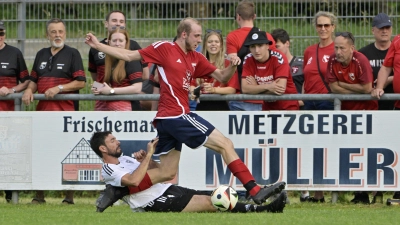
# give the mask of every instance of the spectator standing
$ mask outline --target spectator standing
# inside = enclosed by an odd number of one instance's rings
[[[376,84],[378,73],[383,63],[388,50],[391,43],[392,27],[392,23],[388,15],[384,13],[380,13],[374,17],[372,23],[372,33],[374,36],[375,41],[372,43],[360,49],[359,52],[365,55],[368,59],[372,68],[373,72],[374,80],[374,84]],[[395,101],[391,100],[386,100],[384,101],[378,101],[378,110],[393,110]],[[355,192],[355,196],[352,202],[366,202],[367,199],[369,203],[368,192]],[[384,89],[385,93],[393,93],[393,73],[390,73],[386,83],[385,82]],[[378,196],[382,197],[383,196],[382,192],[373,192],[373,199],[370,203],[375,203]],[[399,193],[397,198],[400,198],[400,193]]]
[[[303,65],[303,61],[304,62],[302,57],[293,56],[290,50],[290,46],[291,44],[289,35],[286,30],[282,29],[279,28],[272,31],[271,34],[276,44],[276,49],[283,53],[286,57],[289,63],[290,68],[290,72],[298,94],[301,94],[304,81]],[[299,100],[299,105],[301,108],[304,104],[302,100]]]
[[[203,41],[203,46],[202,53],[208,60],[212,64],[221,70],[228,66],[229,66],[230,61],[225,59],[223,38],[220,30],[213,30],[207,29]],[[201,85],[201,94],[231,94],[240,93],[240,89],[236,71],[232,77],[227,84],[224,84],[211,77],[199,78],[193,80],[196,86]],[[196,111],[229,111],[229,107],[227,101],[202,101],[197,104]]]
[[[326,77],[326,81],[329,83],[332,93],[343,94],[362,94],[371,93],[373,86],[373,80],[372,69],[366,57],[361,53],[355,51],[355,38],[351,32],[338,32],[334,41],[335,49],[335,53],[331,55],[328,64],[328,71]],[[363,101],[351,100],[346,101],[342,101],[341,108],[343,110],[378,110],[378,104],[376,100]]]
[[[64,21],[57,18],[53,18],[48,21],[46,25],[46,35],[52,47],[41,49],[36,55],[30,77],[31,81],[24,93],[22,100],[28,106],[34,99],[33,93],[37,92],[40,94],[45,94],[46,99],[51,99],[58,94],[69,94],[81,89],[85,86],[86,79],[81,57],[77,49],[65,45],[66,37],[66,27]],[[38,111],[74,111],[74,106],[73,101],[69,100],[56,101],[54,100],[40,100],[36,109]],[[36,196],[31,203],[45,203],[44,196],[44,191],[37,191]],[[73,191],[66,191],[66,196],[62,203],[73,204]]]
[[[140,94],[142,89],[142,66],[139,61],[125,62],[124,60],[120,60],[106,54],[105,61],[105,74],[103,86],[102,88],[98,88],[92,87],[92,92],[95,94],[111,95],[120,94]],[[121,27],[117,27],[109,33],[108,40],[108,45],[118,48],[130,49],[130,40],[127,31]],[[132,110],[130,101],[119,100],[117,101],[105,101],[106,111],[130,111]]]
[[[6,28],[3,21],[0,20],[0,61],[2,66],[0,68],[0,96],[7,96],[8,94],[17,93],[24,91],[27,87],[29,83],[29,73],[22,53],[19,49],[9,45],[5,42],[6,38]],[[0,111],[14,111],[14,100],[4,101],[0,101]],[[11,202],[12,195],[12,191],[9,190],[5,191],[5,198],[7,202]]]
[[[388,15],[384,13],[380,13],[374,17],[372,24],[372,32],[376,41],[358,50],[367,57],[373,70],[374,82],[376,84],[378,73],[383,63],[388,50],[391,43],[392,29],[392,23]],[[378,101],[379,110],[393,110],[395,101],[390,101],[387,100],[383,101]],[[385,93],[393,93],[393,84],[392,86],[393,78],[393,72],[391,72],[384,86]]]
[[[239,2],[235,12],[235,20],[238,24],[239,28],[233,31],[228,34],[226,39],[227,51],[228,57],[237,56],[241,59],[241,65],[238,66],[238,75],[239,85],[241,85],[242,77],[242,68],[244,61],[245,56],[250,52],[247,46],[243,44],[247,41],[245,40],[250,40],[250,31],[259,31],[258,27],[254,27],[254,21],[256,18],[255,9],[255,5],[252,1],[244,0]],[[229,106],[231,110],[240,111],[261,111],[262,107],[262,101],[258,100],[247,100],[245,101],[229,101]],[[275,49],[275,43],[272,37],[269,33],[266,33],[268,39],[272,41],[272,44],[270,45],[270,49]]]
[[[92,48],[90,48],[89,53],[89,62],[88,69],[90,73],[93,80],[100,83],[104,83],[105,69],[105,59],[106,55],[102,52]],[[118,10],[114,10],[109,12],[106,16],[104,23],[105,27],[107,31],[107,38],[111,31],[117,27],[126,28],[126,16],[122,11]],[[100,111],[107,110],[106,101],[95,101],[95,111]],[[142,64],[142,77],[144,80],[149,78],[149,70],[146,64]],[[130,40],[130,44],[129,45],[131,50],[136,50],[141,49],[140,45],[134,40]],[[136,111],[141,110],[140,103],[139,101],[132,101],[132,110]],[[108,41],[106,37],[100,42],[106,45]]]
[[[158,111],[153,123],[157,130],[160,139],[154,155],[160,156],[160,167],[163,172],[160,176],[166,181],[172,179],[177,173],[182,146],[184,142],[189,148],[196,148],[203,145],[221,154],[231,173],[239,179],[256,203],[260,204],[275,193],[282,191],[287,183],[278,182],[270,186],[260,187],[255,181],[253,176],[235,151],[232,142],[207,121],[194,113],[190,112],[188,98],[190,89],[191,79],[211,76],[221,82],[228,82],[233,75],[240,60],[237,56],[230,57],[230,65],[223,70],[218,69],[209,62],[202,54],[194,51],[201,42],[202,27],[200,23],[192,18],[184,18],[178,26],[176,43],[158,41],[142,50],[132,51],[124,49],[116,49],[98,42],[95,36],[89,33],[86,38],[86,43],[93,47],[113,56],[127,61],[138,60],[143,60],[149,63],[155,63],[159,66],[160,96]]]
[[[330,55],[334,53],[334,47],[333,36],[337,23],[337,19],[335,15],[329,12],[320,11],[314,16],[312,24],[314,25],[320,41],[316,44],[309,46],[304,52],[304,57],[303,68],[304,76],[303,93],[308,94],[326,94],[330,92],[330,89],[328,85],[325,81],[325,76],[327,69],[327,65]],[[334,110],[333,101],[325,100],[309,100],[304,102],[303,110]],[[308,191],[302,191],[300,198],[301,202],[309,201],[310,202],[324,202],[324,195],[322,191],[314,191],[314,197],[309,197]]]
[[[247,55],[243,64],[242,81],[242,92],[245,94],[269,94],[273,95],[292,94],[296,94],[297,92],[290,72],[290,68],[286,57],[282,53],[277,50],[270,50],[269,45],[273,43],[267,37],[265,31],[251,31],[251,40],[244,44],[249,47],[251,54]],[[277,101],[264,101],[262,105],[262,110],[266,111],[273,110],[299,110],[299,105],[297,100],[279,100]]]
[[[9,45],[5,42],[6,38],[6,28],[3,21],[0,21],[0,59],[1,63],[0,72],[0,96],[6,96],[13,93],[19,93],[25,90],[29,83],[29,74],[22,52],[17,48]],[[0,111],[14,111],[14,103],[13,99],[8,101],[0,101]]]

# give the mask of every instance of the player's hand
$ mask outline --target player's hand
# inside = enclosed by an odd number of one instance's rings
[[[97,45],[98,45],[101,43],[97,40],[96,35],[95,37],[92,33],[88,33],[86,36],[85,41],[85,43],[89,45],[91,47],[97,49]]]
[[[210,94],[215,93],[215,88],[213,87],[213,83],[203,83],[203,89],[204,93],[206,93]]]
[[[377,89],[373,89],[371,92],[371,96],[376,98],[379,99],[380,99],[380,97],[384,94],[384,90],[379,88],[375,88]]]
[[[233,55],[229,57],[228,56],[228,60],[229,60],[231,65],[234,66],[236,66],[240,65],[241,61],[241,60],[237,55]]]
[[[278,83],[280,79],[279,77],[278,79],[274,80],[271,84],[270,92],[271,92],[277,95],[281,95],[285,93],[286,87]]]
[[[146,157],[147,153],[147,152],[143,150],[139,150],[139,151],[133,153],[134,157],[138,162],[142,162],[145,157]]]
[[[58,94],[60,92],[60,88],[59,90],[58,86],[54,87],[53,87],[46,90],[44,94],[45,94],[45,97],[49,99],[50,98],[54,98],[54,96]]]
[[[157,137],[153,139],[147,144],[147,154],[148,154],[152,155],[154,152],[157,144],[159,140],[159,137]]]
[[[33,94],[31,89],[26,89],[24,92],[23,97],[22,95],[22,100],[25,105],[28,106],[29,106],[32,101],[33,103],[34,97],[33,99]]]

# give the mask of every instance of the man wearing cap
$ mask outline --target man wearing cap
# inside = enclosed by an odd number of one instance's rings
[[[380,13],[373,18],[372,27],[372,33],[376,41],[358,50],[367,57],[373,70],[374,82],[375,83],[380,69],[383,63],[388,50],[391,43],[392,27],[392,23],[388,15],[384,13]],[[379,110],[393,110],[395,101],[388,101],[378,101]],[[393,93],[393,87],[392,83],[393,79],[393,73],[390,73],[388,78],[384,85],[384,89],[385,93]]]
[[[6,96],[12,93],[18,93],[24,91],[27,87],[29,83],[29,73],[23,56],[21,51],[17,48],[9,45],[5,43],[6,35],[6,28],[3,21],[0,21],[0,96]],[[14,111],[14,103],[13,99],[8,101],[0,101],[0,111]]]
[[[352,33],[348,32],[336,32],[334,41],[335,53],[330,56],[328,63],[326,78],[326,81],[331,89],[332,93],[343,94],[363,94],[370,93],[373,88],[373,80],[372,69],[369,65],[368,60],[364,55],[355,50],[355,39]],[[359,101],[352,100],[348,101],[342,101],[341,108],[343,110],[377,110],[378,106],[377,101],[373,100],[365,101]]]
[[[250,33],[253,31],[257,31],[261,30],[254,26],[254,20],[256,19],[255,6],[254,2],[248,0],[244,0],[239,2],[236,8],[234,18],[239,27],[238,29],[232,31],[227,35],[226,40],[226,52],[228,55],[228,57],[238,56],[241,60],[241,64],[237,68],[239,83],[243,80],[241,78],[242,74],[243,66],[245,56],[249,53],[249,48],[243,44],[250,38]],[[244,101],[229,101],[230,110],[237,111],[260,111],[262,101],[258,100],[246,100]],[[271,49],[275,49],[275,43],[271,35],[268,32],[267,34],[272,43],[270,46]]]
[[[297,92],[290,72],[290,68],[286,56],[277,50],[270,50],[269,47],[273,42],[268,39],[265,31],[252,31],[250,39],[244,44],[249,47],[251,54],[247,55],[243,64],[242,81],[241,83],[242,87],[242,92],[245,94],[269,94],[273,95],[292,94],[296,94]],[[262,105],[262,110],[299,110],[299,105],[297,100],[280,100],[278,101],[264,101]]]

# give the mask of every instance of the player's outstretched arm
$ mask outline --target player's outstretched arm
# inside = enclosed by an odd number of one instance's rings
[[[94,35],[90,33],[87,33],[85,43],[92,47],[93,48],[105,53],[106,54],[125,61],[131,61],[142,60],[141,56],[137,50],[133,50],[135,51],[120,48],[112,47],[111,46],[100,43]]]

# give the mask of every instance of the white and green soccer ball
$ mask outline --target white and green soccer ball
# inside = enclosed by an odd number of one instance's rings
[[[233,209],[235,207],[238,200],[238,195],[236,191],[232,187],[224,185],[221,185],[211,193],[211,201],[214,207],[221,211],[225,211]]]

